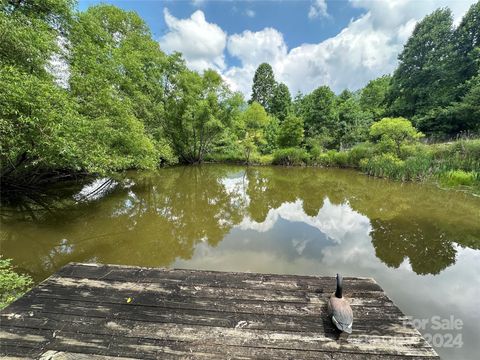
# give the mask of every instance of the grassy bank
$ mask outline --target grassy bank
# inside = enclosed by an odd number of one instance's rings
[[[333,150],[323,151],[318,149],[290,148],[276,150],[273,155],[259,156],[253,156],[249,163],[253,165],[315,166],[326,167],[355,168],[371,176],[393,179],[400,181],[436,181],[440,186],[461,189],[467,189],[480,194],[480,138],[472,140],[461,140],[439,144],[427,145],[422,143],[404,144],[399,147],[399,151],[392,151],[385,148],[384,144],[367,142],[356,145],[350,149],[341,151]],[[210,157],[209,161],[218,162],[246,164],[241,155],[229,154],[218,154]]]

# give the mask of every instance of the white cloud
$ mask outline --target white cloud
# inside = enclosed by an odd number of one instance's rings
[[[224,53],[227,38],[227,34],[217,25],[206,21],[204,13],[200,10],[195,11],[188,19],[178,19],[171,15],[169,11],[165,7],[164,12],[164,18],[169,31],[160,40],[160,44],[163,50],[169,53],[176,51],[182,52],[188,66],[194,70],[200,71],[211,68],[221,71],[225,68]]]
[[[274,28],[266,28],[260,31],[254,32],[247,30],[240,34],[236,34],[229,36],[227,47],[229,54],[236,57],[241,61],[242,67],[232,67],[223,73],[225,79],[232,89],[236,91],[240,91],[247,96],[250,96],[251,84],[256,68],[263,62],[267,62],[273,65],[275,73],[281,70],[274,67],[281,64],[288,54],[288,50],[282,34]]]
[[[403,0],[378,1],[373,0],[350,0],[351,5],[365,10],[364,14],[353,20],[336,35],[319,43],[305,44],[289,49],[284,40],[283,34],[273,28],[268,28],[255,32],[249,30],[228,36],[219,26],[207,22],[202,11],[196,11],[189,19],[176,19],[165,9],[165,18],[169,31],[159,42],[167,53],[176,50],[183,52],[189,67],[199,71],[211,66],[220,71],[231,88],[243,92],[248,98],[250,94],[252,78],[258,65],[263,62],[272,64],[277,80],[285,82],[293,93],[299,91],[308,92],[322,85],[329,85],[336,93],[346,88],[355,90],[364,86],[369,80],[393,71],[397,64],[397,56],[419,20],[439,7],[449,6],[457,24],[465,12],[474,1],[428,0],[421,1]],[[315,16],[328,15],[325,1],[315,1],[312,5]],[[225,67],[224,57],[225,48],[233,56],[240,60],[241,66]]]
[[[312,19],[319,17],[328,17],[329,15],[327,11],[327,5],[326,0],[314,0],[311,6],[310,7],[308,15],[309,18]]]
[[[258,32],[254,32],[247,30],[240,34],[235,34],[229,37],[227,47],[230,54],[240,59],[243,65],[252,65],[256,66],[262,62],[266,62],[275,63],[281,61],[287,54],[287,47],[284,41],[283,36],[280,32],[272,28],[266,28]]]

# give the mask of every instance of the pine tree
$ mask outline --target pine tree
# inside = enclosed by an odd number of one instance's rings
[[[273,71],[271,66],[267,63],[261,63],[257,69],[254,76],[252,88],[252,94],[251,99],[249,103],[257,102],[264,107],[269,114],[271,111],[273,94],[276,87],[276,84]]]

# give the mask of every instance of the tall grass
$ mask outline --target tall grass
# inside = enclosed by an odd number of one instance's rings
[[[460,169],[459,170],[480,172],[480,139],[476,139],[474,140],[460,140],[452,143],[440,144],[436,144],[431,146],[436,167],[443,172]]]
[[[464,186],[468,186],[470,187],[475,185],[480,182],[480,173],[473,171],[469,172],[461,170],[451,170],[440,174],[439,178],[441,183],[446,186],[453,187]]]
[[[444,186],[480,186],[480,139],[468,140],[463,139],[451,143],[428,145],[419,143],[413,144],[406,144],[401,147],[399,154],[387,152],[383,148],[370,143],[362,143],[348,150],[339,152],[332,150],[318,154],[312,161],[316,165],[330,167],[347,167],[358,168],[367,174],[372,176],[389,178],[404,181],[423,181],[429,179],[439,179]]]

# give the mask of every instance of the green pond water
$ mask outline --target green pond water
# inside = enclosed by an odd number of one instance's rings
[[[432,185],[395,182],[370,178],[355,171],[330,169],[204,165],[163,169],[155,172],[131,172],[115,179],[97,179],[50,190],[49,195],[35,201],[23,201],[1,208],[0,252],[4,257],[12,258],[16,266],[40,281],[71,261],[217,270],[317,275],[333,275],[338,272],[344,275],[373,277],[407,316],[413,317],[420,330],[444,359],[477,359],[480,334],[480,198],[459,192],[442,190]],[[461,320],[462,326],[453,326],[452,321]]]

